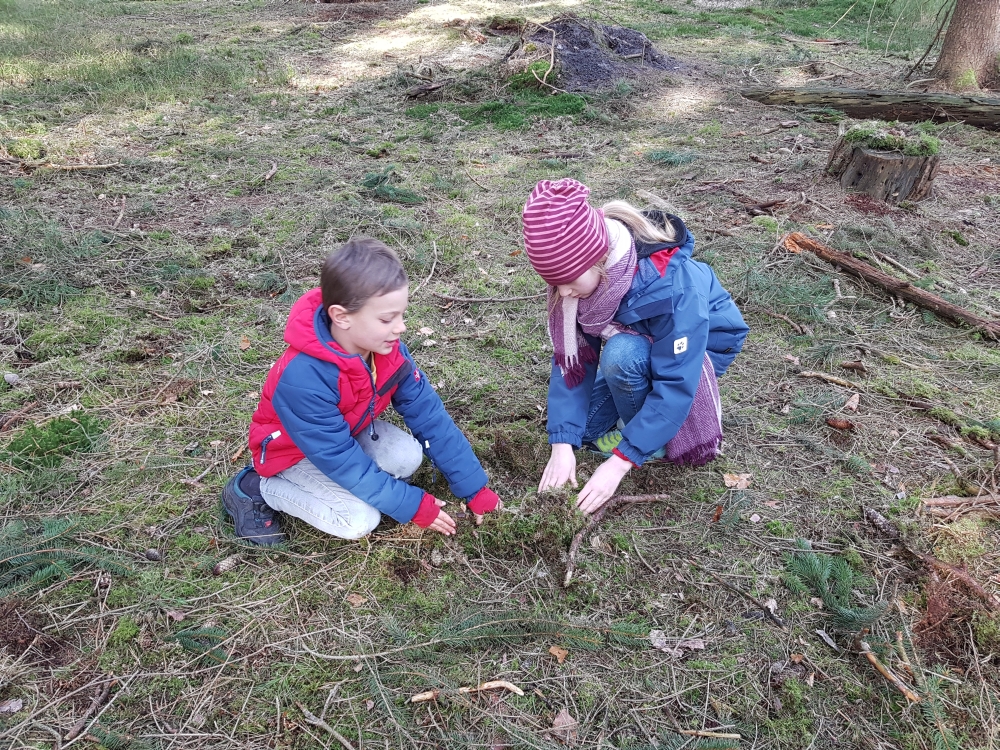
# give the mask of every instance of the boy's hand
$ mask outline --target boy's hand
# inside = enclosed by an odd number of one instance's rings
[[[418,509],[412,520],[413,523],[422,528],[427,528],[445,535],[454,535],[457,529],[455,521],[446,513],[442,509],[446,503],[425,492]]]
[[[577,483],[575,475],[576,471],[576,460],[573,446],[569,444],[558,444],[552,444],[551,455],[544,471],[539,485],[538,492],[543,492],[547,490],[561,487],[568,482],[576,489]]]
[[[487,487],[484,487],[472,498],[468,501],[467,506],[474,516],[476,525],[482,525],[486,513],[502,510],[503,505],[498,495]]]
[[[577,506],[584,513],[591,514],[603,506],[614,494],[623,478],[633,466],[630,462],[614,454],[603,463],[597,469],[578,495]]]

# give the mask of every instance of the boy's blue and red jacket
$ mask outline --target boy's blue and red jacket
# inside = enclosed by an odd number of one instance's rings
[[[647,211],[645,216],[661,226],[671,223],[677,239],[671,243],[648,244],[636,241],[638,265],[631,287],[622,300],[613,320],[651,339],[652,389],[635,417],[622,430],[623,438],[616,451],[638,466],[674,437],[689,414],[700,377],[706,351],[718,376],[722,376],[739,352],[749,331],[737,306],[708,265],[691,259],[695,241],[680,218],[657,211]],[[597,363],[586,364],[586,376],[582,384],[569,389],[553,357],[548,400],[548,431],[550,444],[567,443],[580,448],[589,411],[590,399],[598,368]],[[596,352],[600,352],[601,340],[589,335],[585,337]]]
[[[270,370],[250,426],[249,443],[255,469],[261,476],[270,477],[306,458],[340,486],[402,524],[413,520],[425,492],[382,471],[354,439],[391,403],[437,467],[443,472],[455,497],[470,498],[487,485],[487,477],[469,443],[451,419],[427,378],[417,368],[404,344],[398,341],[389,355],[374,354],[377,382],[373,385],[371,372],[361,355],[349,355],[331,338],[329,317],[323,308],[320,289],[314,289],[300,298],[291,309],[283,338],[289,347]]]

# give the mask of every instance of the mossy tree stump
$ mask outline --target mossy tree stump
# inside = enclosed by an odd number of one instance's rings
[[[919,201],[930,195],[940,162],[940,155],[918,156],[909,156],[902,153],[874,150],[842,137],[833,145],[826,168],[827,172],[839,178],[842,189],[862,192],[888,203],[897,204],[904,200]]]

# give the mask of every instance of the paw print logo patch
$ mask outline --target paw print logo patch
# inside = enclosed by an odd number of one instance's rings
[[[673,349],[675,356],[683,353],[687,350],[688,346],[688,337],[683,337],[678,339],[673,342]]]

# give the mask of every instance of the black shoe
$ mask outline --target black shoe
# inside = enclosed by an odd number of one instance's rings
[[[271,546],[286,541],[276,514],[265,502],[259,491],[260,478],[251,466],[247,466],[228,482],[222,492],[222,500],[224,508],[233,520],[236,535],[258,545]]]

